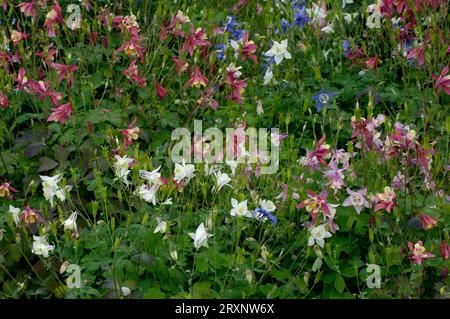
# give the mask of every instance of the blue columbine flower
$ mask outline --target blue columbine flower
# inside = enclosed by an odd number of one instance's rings
[[[307,15],[305,6],[300,8],[297,8],[294,12],[294,22],[290,24],[291,29],[294,25],[296,25],[300,28],[304,27],[303,26],[311,21],[310,17]]]
[[[315,102],[316,102],[316,106],[317,112],[319,112],[323,109],[321,108],[328,106],[332,97],[336,96],[339,93],[337,92],[328,91],[323,88],[321,88],[321,90],[317,94],[312,97]]]
[[[342,43],[342,47],[345,52],[345,54],[346,56],[351,53],[351,48],[349,42],[347,40],[343,40]]]
[[[286,33],[287,27],[287,20],[283,18],[281,21],[281,24],[283,32]]]
[[[256,220],[264,221],[265,219],[269,219],[275,226],[277,223],[277,219],[276,217],[265,210],[261,208],[257,207],[253,212],[253,218],[258,219]]]
[[[216,51],[218,52],[217,56],[219,60],[222,60],[224,56],[224,54],[226,50],[226,45],[223,43],[219,44],[217,44],[216,47]]]

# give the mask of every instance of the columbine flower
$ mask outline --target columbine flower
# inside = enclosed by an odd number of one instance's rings
[[[273,202],[269,200],[263,200],[262,198],[259,202],[260,207],[264,210],[270,213],[276,210],[276,207]]]
[[[230,211],[230,215],[232,216],[251,217],[252,217],[252,215],[250,211],[248,211],[247,204],[247,200],[241,201],[243,202],[238,202],[236,199],[232,198],[231,201],[231,203],[233,207]]]
[[[9,205],[9,213],[12,214],[13,219],[16,225],[18,225],[19,221],[19,217],[20,209],[15,207],[11,205]]]
[[[73,109],[71,103],[65,103],[56,108],[52,109],[52,114],[48,117],[47,121],[51,121],[58,122],[62,125],[63,124],[69,119],[73,111]]]
[[[191,79],[186,83],[191,87],[197,87],[197,88],[201,86],[206,87],[209,81],[208,80],[205,76],[203,76],[199,67],[197,66],[192,74]]]
[[[49,257],[49,252],[53,250],[54,250],[55,246],[53,245],[48,244],[48,243],[46,239],[46,235],[42,236],[33,236],[34,241],[32,247],[32,253],[37,254],[35,255],[40,255],[46,258]]]
[[[277,218],[264,209],[259,207],[255,209],[253,213],[253,218],[262,221],[270,220],[274,225],[277,225]]]
[[[324,240],[325,238],[329,238],[333,235],[328,231],[326,230],[325,225],[321,224],[320,226],[314,227],[310,230],[310,236],[308,242],[308,246],[313,246],[315,242],[321,247],[323,248],[324,246]]]
[[[175,173],[174,180],[177,182],[183,181],[185,179],[188,181],[193,177],[195,176],[194,171],[195,173],[195,166],[191,164],[185,164],[185,163],[184,159],[181,164],[177,163],[175,164],[174,175]]]
[[[327,107],[330,103],[331,98],[337,95],[338,93],[336,92],[328,91],[323,88],[321,88],[321,90],[317,94],[312,97],[313,99],[316,103],[316,108],[317,112],[320,112],[321,111],[323,107]]]
[[[369,208],[369,203],[365,197],[366,195],[367,190],[365,188],[359,190],[355,192],[348,188],[347,187],[347,192],[350,196],[346,199],[342,205],[343,206],[353,206],[359,215],[363,207]]]
[[[140,178],[144,179],[151,184],[162,184],[160,170],[161,166],[158,167],[158,168],[150,172],[145,170],[140,170],[139,173]]]
[[[215,186],[213,186],[212,191],[214,191],[218,192],[222,187],[227,186],[231,187],[232,186],[228,183],[232,180],[227,173],[222,173],[219,171],[216,175],[216,179],[217,189],[215,184]]]
[[[160,218],[158,217],[156,217],[157,223],[158,224],[154,231],[154,233],[158,233],[159,232],[164,234],[165,232],[166,234],[167,227],[167,223]]]
[[[125,185],[128,186],[129,184],[127,177],[130,172],[129,167],[134,161],[134,159],[132,158],[127,158],[127,156],[122,157],[118,155],[115,155],[116,162],[114,163],[114,167],[115,173],[117,178],[122,180]]]
[[[11,193],[12,192],[17,192],[17,190],[15,188],[11,187],[9,183],[7,182],[5,182],[0,185],[0,197],[6,197],[10,199],[14,198],[13,197]]]
[[[437,226],[437,221],[431,217],[425,214],[421,214],[420,217],[420,222],[423,228],[426,229],[430,229]]]
[[[298,204],[296,208],[305,208],[311,215],[314,223],[319,213],[323,212],[325,216],[330,217],[334,217],[336,212],[336,208],[340,205],[327,203],[326,200],[328,194],[326,190],[317,195],[308,189],[307,194],[309,198]]]
[[[327,135],[323,135],[321,139],[318,141],[314,150],[307,150],[307,152],[305,164],[310,168],[316,170],[320,170],[320,164],[326,166],[327,166],[325,159],[327,159],[331,156],[329,152],[330,145],[324,143]]]
[[[383,193],[377,194],[374,199],[375,203],[376,203],[374,211],[376,211],[375,212],[379,210],[384,209],[389,213],[391,210],[395,205],[395,201],[396,195],[395,193],[390,187],[386,186]]]
[[[441,243],[441,258],[444,260],[448,260],[450,255],[450,248],[444,240],[442,240]]]
[[[445,66],[447,67],[444,67],[439,75],[439,76],[432,75],[433,79],[437,80],[436,81],[435,86],[434,88],[437,90],[438,89],[443,89],[446,94],[450,95],[450,75],[447,75],[447,74],[449,70],[449,66]]]
[[[412,242],[407,242],[407,245],[409,250],[411,254],[409,257],[409,259],[413,260],[416,264],[420,265],[422,263],[422,259],[428,259],[434,257],[433,253],[427,252],[426,253],[425,248],[422,241],[418,241],[414,246]]]
[[[159,184],[151,186],[144,184],[145,185],[141,185],[137,193],[139,197],[140,197],[147,202],[151,202],[154,206],[157,203],[156,194],[160,186]]]
[[[72,231],[77,232],[77,226],[76,221],[78,214],[77,212],[72,212],[72,213],[68,219],[63,222],[64,228],[65,230],[69,230]]]
[[[189,233],[189,235],[194,241],[194,246],[197,250],[198,249],[203,246],[208,248],[208,244],[207,242],[208,238],[212,236],[211,234],[208,234],[203,223],[201,223],[198,227],[195,233]]]
[[[57,196],[62,202],[65,201],[65,191],[71,189],[71,186],[66,186],[63,190],[58,184],[59,182],[62,178],[62,174],[58,174],[52,177],[46,176],[40,176],[40,177],[42,181],[43,190],[45,199],[50,202],[51,206],[53,206],[54,202],[54,197]]]
[[[27,204],[25,208],[22,212],[20,216],[19,221],[21,221],[25,224],[23,225],[27,226],[27,227],[36,222],[38,223],[42,223],[45,221],[44,220],[40,214],[35,211],[35,210],[30,208]]]
[[[158,96],[160,100],[163,100],[167,95],[167,89],[163,86],[157,81],[155,81],[156,91]]]
[[[287,51],[288,40],[286,39],[281,41],[281,43],[277,42],[278,41],[273,41],[273,47],[263,55],[270,57],[274,57],[275,62],[277,65],[281,63],[283,59],[290,59],[292,58],[291,54]]]
[[[7,96],[4,92],[0,92],[0,106],[4,111],[8,106],[9,104]]]
[[[264,75],[264,81],[263,85],[268,85],[271,81],[273,77],[273,71],[271,66],[267,68]]]

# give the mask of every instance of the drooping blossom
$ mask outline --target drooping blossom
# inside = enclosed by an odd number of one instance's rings
[[[448,246],[445,240],[442,240],[441,243],[441,258],[444,260],[448,260],[450,255],[450,246]]]
[[[427,230],[433,228],[437,226],[437,221],[431,217],[423,213],[420,216],[420,222],[423,228]]]
[[[196,66],[192,74],[191,79],[186,83],[191,87],[197,87],[197,88],[201,86],[206,87],[209,81],[208,80],[205,76],[203,76],[199,67],[197,66]]]
[[[443,68],[439,76],[433,75],[432,76],[433,78],[436,82],[434,87],[436,90],[441,89],[448,95],[450,95],[450,74],[448,74],[449,68],[448,64],[447,66]]]
[[[76,212],[72,212],[72,213],[69,217],[69,218],[64,221],[63,224],[65,230],[68,230],[73,232],[76,233],[78,232],[76,220],[77,220],[78,213]]]
[[[11,183],[5,182],[1,184],[0,185],[0,197],[5,197],[12,200],[13,196],[11,192],[16,192],[18,191],[9,184]]]
[[[159,217],[156,217],[157,222],[157,226],[154,230],[154,233],[158,233],[159,232],[163,234],[168,230],[167,223],[167,222],[163,220]]]
[[[47,120],[47,121],[51,121],[58,122],[62,125],[69,119],[73,111],[73,109],[71,103],[69,103],[71,102],[60,105],[59,107],[52,109],[52,113]]]
[[[314,170],[320,170],[320,165],[327,166],[326,159],[330,158],[331,155],[329,151],[330,147],[330,145],[324,143],[326,138],[326,134],[325,133],[317,143],[314,150],[307,150],[307,152],[306,156],[304,160],[304,164],[308,167]]]
[[[26,205],[20,216],[19,220],[27,227],[34,223],[43,223],[44,221],[43,217],[36,211],[38,210],[31,209],[29,205]]]
[[[164,100],[167,95],[168,90],[157,81],[155,81],[155,85],[157,94],[160,100]]]
[[[217,192],[222,188],[225,186],[227,186],[231,187],[228,183],[232,180],[227,173],[223,173],[219,171],[215,174],[216,176],[216,183],[213,187],[212,190],[213,192]]]

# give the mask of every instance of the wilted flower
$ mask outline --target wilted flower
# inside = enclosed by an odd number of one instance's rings
[[[194,246],[197,250],[198,249],[203,246],[206,247],[208,247],[208,243],[207,242],[208,238],[212,236],[211,234],[208,234],[203,223],[201,223],[198,227],[195,233],[189,233],[190,237],[194,240]]]

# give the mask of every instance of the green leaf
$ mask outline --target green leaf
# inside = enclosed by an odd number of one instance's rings
[[[149,288],[147,292],[143,295],[144,299],[162,299],[166,298],[166,295],[164,293],[163,294],[159,288],[151,287],[153,288]]]
[[[335,287],[338,292],[343,293],[345,286],[345,282],[342,276],[338,275],[336,278],[335,283]]]

